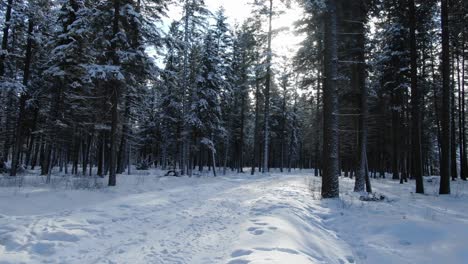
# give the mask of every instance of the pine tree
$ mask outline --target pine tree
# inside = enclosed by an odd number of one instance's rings
[[[442,126],[441,147],[442,151],[441,156],[441,162],[440,175],[441,177],[439,194],[450,194],[450,189],[451,167],[450,161],[451,153],[451,147],[450,143],[451,137],[450,112],[451,107],[450,100],[451,102],[450,83],[450,61],[449,32],[448,9],[448,0],[441,0],[441,16],[442,38],[442,105],[442,115],[441,128]]]
[[[338,56],[337,52],[338,47],[337,28],[337,2],[334,0],[329,0],[327,3],[327,8],[325,20],[325,56],[324,60],[325,64],[325,83],[323,95],[324,128],[323,133],[323,167],[322,190],[322,197],[327,198],[334,198],[339,197],[339,179],[338,156],[338,94],[337,90],[338,66]]]

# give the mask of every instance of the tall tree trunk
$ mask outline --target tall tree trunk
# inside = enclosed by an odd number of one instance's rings
[[[462,101],[461,99],[461,105],[462,111],[461,109],[462,121],[461,127],[462,133],[462,145],[464,156],[462,160],[461,161],[461,165],[463,169],[464,173],[462,174],[461,175],[461,179],[466,181],[468,176],[467,148],[466,139],[466,124],[465,126],[466,121],[465,112],[466,114],[465,101],[465,57],[466,59],[465,48],[466,50],[465,41],[466,41],[465,34],[466,31],[463,32],[462,49],[462,64],[461,68],[462,73],[461,80],[461,87],[462,85],[461,92]]]
[[[17,122],[16,137],[15,145],[13,150],[12,163],[10,174],[10,176],[16,176],[17,170],[19,163],[20,154],[23,146],[24,140],[24,134],[26,103],[28,96],[27,91],[23,90],[20,95],[19,110],[19,114]],[[32,18],[29,18],[28,25],[28,36],[24,68],[23,81],[23,85],[24,89],[27,89],[30,73],[30,69],[32,54],[32,45],[33,43],[32,36],[34,25]]]
[[[111,102],[112,106],[111,111],[112,115],[111,120],[110,150],[109,169],[109,177],[108,186],[116,186],[116,179],[117,153],[118,145],[117,147],[118,136],[119,114],[118,109],[120,93],[120,81],[116,80],[111,82],[112,87]],[[120,0],[114,0],[113,36],[116,38],[119,32],[120,8]],[[117,66],[120,64],[119,59],[117,53],[117,44],[114,40],[111,45],[112,53],[113,64]]]
[[[315,128],[314,157],[315,159],[314,164],[315,162],[314,169],[314,176],[319,176],[321,167],[320,164],[320,159],[321,161],[320,154],[320,127],[322,126],[320,110],[321,94],[321,92],[324,86],[324,82],[325,80],[322,76],[322,70],[320,69],[318,70],[317,91],[316,99],[315,120]],[[321,41],[319,39],[319,49],[321,52],[322,48]],[[320,56],[321,60],[321,65],[323,68],[323,56]]]
[[[323,99],[324,124],[323,137],[323,168],[322,189],[321,193],[323,198],[335,198],[339,197],[339,176],[338,143],[339,136],[338,133],[338,114],[339,109],[337,84],[338,86],[338,55],[337,22],[337,9],[336,0],[327,0],[327,11],[325,21],[325,72],[326,84],[324,88]]]
[[[260,78],[258,70],[256,70],[255,83],[256,88],[255,95],[255,117],[254,132],[253,153],[251,172],[251,175],[254,175],[257,166],[259,162],[259,155],[260,157],[259,149],[260,139],[259,141],[260,125],[260,82],[259,84]],[[258,53],[257,55],[257,60],[258,58]]]
[[[450,79],[450,48],[449,37],[448,4],[448,0],[441,0],[441,15],[442,37],[442,110],[442,119],[441,126],[442,128],[441,145],[442,152],[441,157],[440,185],[439,194],[450,194],[451,163],[450,165],[451,155],[451,135],[450,114],[451,110],[450,103],[451,98]]]
[[[35,132],[36,132],[36,127],[37,127],[39,111],[38,107],[35,107],[33,111],[34,111],[33,116],[33,121],[31,129],[30,139],[27,153],[25,162],[26,166],[31,165],[31,155],[33,155],[33,149],[36,143],[36,140],[37,136]]]
[[[244,154],[243,156],[244,148],[244,142],[245,118],[246,98],[246,94],[244,90],[245,89],[242,89],[241,108],[241,118],[239,146],[239,154],[238,152],[239,158],[238,171],[239,173],[243,173],[244,159]]]
[[[356,71],[356,78],[355,82],[360,90],[360,105],[359,132],[358,160],[359,160],[357,172],[356,173],[354,192],[363,192],[365,183],[367,182],[367,191],[371,191],[368,173],[367,160],[368,127],[367,123],[368,117],[368,101],[367,103],[368,93],[366,82],[365,57],[365,33],[364,22],[366,18],[365,6],[362,0],[355,6],[357,12],[356,16],[361,23],[356,24],[358,36],[357,36],[356,53],[356,64],[352,66]]]
[[[461,79],[461,75],[460,70],[461,72],[460,63],[460,48],[457,48],[456,57],[457,57],[456,62],[457,66],[456,67],[457,74],[458,94],[458,128],[459,128],[458,132],[459,136],[458,140],[459,142],[460,164],[460,177],[462,180],[466,180],[466,173],[465,168],[466,162],[463,162],[466,158],[463,145],[463,135],[464,131],[463,126],[463,104],[464,98],[463,96],[464,94],[462,90],[462,84],[463,80]],[[464,46],[462,42],[462,49],[463,47]]]
[[[267,49],[267,60],[266,62],[267,66],[266,75],[265,88],[264,95],[265,93],[264,112],[264,146],[263,167],[262,172],[267,174],[269,167],[269,144],[270,146],[269,137],[269,131],[270,109],[270,97],[271,75],[272,51],[271,44],[272,46],[272,28],[273,6],[273,0],[269,0],[270,5],[269,6],[269,25]]]
[[[418,53],[417,55],[416,32],[416,9],[414,0],[409,0],[410,31],[411,77],[411,116],[412,128],[411,132],[412,136],[411,146],[412,160],[411,169],[412,167],[412,177],[414,177],[416,181],[416,193],[424,193],[422,161],[421,124],[421,101],[420,90],[418,86],[417,66],[418,67],[417,61]]]
[[[8,41],[10,25],[11,16],[12,10],[13,0],[8,0],[7,5],[7,7],[5,15],[5,25],[3,31],[2,43],[0,53],[0,77],[3,77],[5,73],[5,65],[6,55],[8,47]]]
[[[280,164],[280,172],[283,172],[285,156],[286,146],[286,124],[287,118],[286,111],[287,91],[287,87],[285,83],[283,89],[283,93],[282,111],[281,130],[280,141],[281,139],[281,148],[280,159],[281,157]]]
[[[451,145],[451,153],[450,157],[451,167],[451,176],[454,181],[458,178],[457,163],[457,158],[456,127],[456,106],[455,87],[456,83],[455,82],[455,52],[452,52],[452,60],[451,67],[452,65],[451,76],[452,74],[451,81],[450,89],[451,95],[451,111],[450,115],[451,135],[450,143]]]
[[[191,14],[189,9],[189,5],[192,0],[186,0],[184,8],[185,15],[184,20],[184,33],[183,56],[183,82],[182,105],[183,103],[182,110],[182,126],[181,135],[182,139],[181,154],[180,169],[181,167],[181,175],[183,175],[190,170],[189,165],[189,153],[190,149],[189,142],[189,134],[188,127],[187,118],[189,114],[189,102],[187,101],[189,86],[188,82],[189,52],[189,46],[190,34],[189,30],[190,24],[190,18]]]
[[[117,172],[122,174],[125,170],[125,166],[127,149],[128,145],[127,146],[127,141],[129,130],[130,130],[128,124],[130,117],[130,99],[128,95],[125,97],[127,97],[125,103],[125,112],[123,118],[123,123],[121,136],[117,163]]]
[[[399,171],[400,150],[399,145],[400,135],[399,137],[400,125],[400,114],[398,108],[398,104],[400,100],[397,99],[397,97],[400,97],[395,93],[399,93],[396,91],[392,91],[392,107],[393,105],[392,114],[392,165],[391,163],[392,169],[392,179],[397,180],[400,178]]]

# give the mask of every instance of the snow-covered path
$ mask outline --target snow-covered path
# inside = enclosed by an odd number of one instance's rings
[[[468,240],[468,182],[452,182],[453,195],[437,196],[438,177],[426,177],[426,195],[413,195],[414,182],[403,185],[389,179],[373,179],[374,192],[386,195],[386,200],[375,202],[363,202],[353,190],[353,179],[341,178],[341,199],[323,200],[319,198],[321,179],[306,171],[283,175],[273,173],[269,176],[231,175],[227,177],[160,178],[161,172],[154,171],[146,175],[120,176],[118,187],[93,190],[70,190],[64,188],[64,179],[56,178],[55,188],[31,180],[39,176],[32,176],[27,187],[0,187],[0,264],[35,263],[61,263],[68,264],[109,263],[218,264],[275,263],[288,264],[317,263],[329,264],[364,263],[445,263],[449,264],[468,263],[466,247]]]
[[[114,190],[84,191],[45,190],[39,191],[25,188],[15,195],[17,199],[14,206],[0,201],[0,208],[4,209],[0,218],[0,263],[196,263],[343,263],[354,262],[349,246],[338,238],[333,231],[327,230],[320,223],[321,207],[314,208],[310,206],[311,197],[303,176],[288,176],[272,175],[268,177],[252,178],[244,176],[240,177],[196,178],[158,178],[151,176],[125,179],[121,176],[120,185],[125,186]],[[48,212],[39,214],[33,212]]]

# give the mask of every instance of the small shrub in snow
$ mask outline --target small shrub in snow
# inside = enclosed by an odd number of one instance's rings
[[[180,176],[178,172],[175,170],[170,170],[163,176],[173,176],[178,177]]]
[[[306,183],[308,187],[308,189],[312,195],[312,198],[315,200],[320,200],[321,198],[321,182],[317,179],[315,177],[311,177],[309,176],[305,178]]]
[[[136,165],[136,169],[139,170],[149,170],[150,166],[150,163],[147,161],[144,161],[140,162],[140,163]]]
[[[360,199],[362,201],[370,202],[385,201],[386,199],[386,197],[384,195],[375,193],[371,193],[369,194],[360,196],[359,200]]]

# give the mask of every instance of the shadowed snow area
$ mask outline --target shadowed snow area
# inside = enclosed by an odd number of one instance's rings
[[[147,175],[119,176],[117,187],[92,190],[68,190],[61,187],[51,188],[40,185],[35,187],[0,187],[0,263],[212,263],[338,263],[466,263],[468,256],[464,247],[468,239],[468,213],[466,184],[461,182],[454,185],[455,195],[444,197],[435,196],[437,179],[432,177],[426,185],[429,195],[411,195],[413,183],[402,186],[390,180],[374,180],[374,189],[388,198],[380,202],[363,202],[351,191],[353,183],[350,179],[342,179],[342,196],[338,200],[319,200],[320,178],[312,177],[310,172],[297,172],[283,175],[273,173],[267,176],[233,175],[215,178],[211,177],[158,177],[163,172],[153,171]]]

